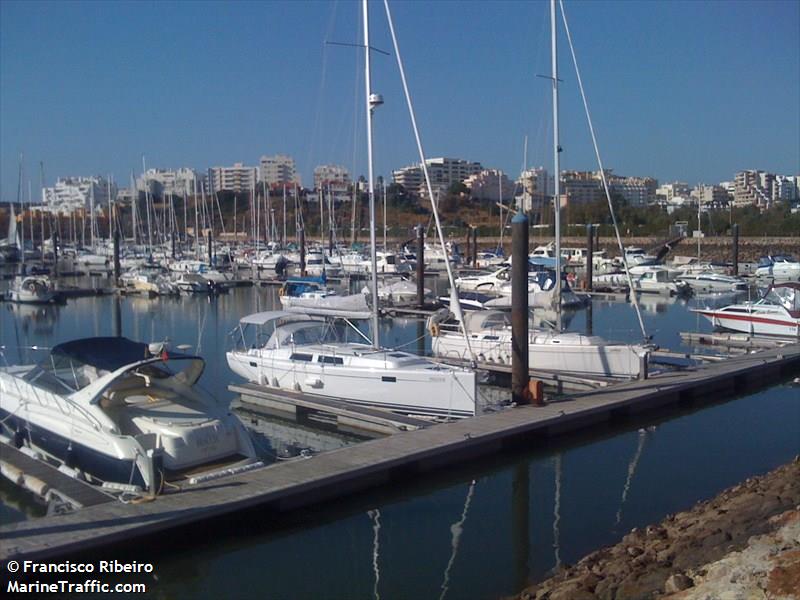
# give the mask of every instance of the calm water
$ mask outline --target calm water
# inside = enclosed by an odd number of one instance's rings
[[[784,381],[769,389],[690,412],[654,415],[623,427],[574,436],[526,454],[501,456],[316,509],[277,519],[254,511],[206,529],[199,535],[148,546],[147,558],[155,563],[159,581],[149,584],[160,598],[207,598],[257,596],[265,598],[493,598],[516,591],[529,580],[543,577],[561,562],[568,563],[603,545],[614,542],[631,528],[657,521],[753,474],[764,472],[800,453],[800,389]],[[275,289],[243,288],[217,298],[143,299],[125,298],[118,302],[124,335],[144,342],[169,338],[173,345],[187,344],[208,360],[201,385],[223,397],[232,397],[225,387],[236,379],[225,364],[226,335],[242,315],[276,306]],[[0,304],[0,337],[8,363],[28,362],[41,353],[27,346],[47,346],[78,337],[112,334],[116,299],[108,296],[71,300],[63,307],[32,308]],[[708,323],[689,312],[685,301],[644,299],[646,329],[661,347],[683,351],[678,331],[710,331]],[[629,304],[595,300],[592,312],[593,332],[615,339],[639,340],[636,317]],[[383,343],[422,350],[417,339],[423,330],[417,320],[385,320],[382,324]],[[42,513],[26,497],[4,484],[0,488],[0,517],[6,522]],[[567,315],[568,329],[584,330],[587,311]],[[258,423],[265,444],[280,445],[269,440],[273,425]],[[325,437],[319,444],[330,447],[355,441]],[[297,434],[304,444],[314,433]]]

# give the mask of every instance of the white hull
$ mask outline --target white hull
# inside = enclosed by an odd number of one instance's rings
[[[764,335],[800,338],[800,318],[793,318],[780,309],[763,310],[763,305],[758,307],[753,306],[750,311],[744,310],[731,313],[724,310],[699,310],[695,311],[706,317],[714,326],[755,335]]]
[[[626,377],[638,377],[647,354],[643,347],[632,345],[595,342],[596,338],[569,333],[561,334],[533,330],[529,336],[529,368],[591,376]],[[471,348],[481,361],[511,365],[511,332],[488,331],[470,335]],[[434,355],[444,358],[469,359],[465,341],[460,333],[448,331],[433,337],[432,346]]]
[[[379,407],[401,413],[456,417],[467,417],[475,414],[476,383],[474,372],[435,366],[431,362],[419,359],[418,364],[405,367],[385,367],[384,361],[365,366],[349,366],[345,364],[324,364],[319,362],[319,350],[298,346],[294,355],[310,356],[310,360],[290,360],[291,355],[281,356],[274,351],[253,349],[246,352],[234,351],[226,353],[228,364],[232,371],[250,381],[266,386],[318,395],[353,403]],[[326,346],[322,350],[326,355],[347,358],[348,352],[345,345],[338,349]],[[391,350],[380,350],[374,356],[394,354]],[[365,354],[372,352],[369,346],[361,345],[361,352]]]

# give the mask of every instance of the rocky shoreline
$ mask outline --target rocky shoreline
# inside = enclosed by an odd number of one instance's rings
[[[751,478],[684,512],[667,516],[660,524],[632,530],[618,544],[596,551],[550,578],[520,592],[519,600],[561,600],[670,598],[676,600],[713,600],[767,598],[776,600],[800,598],[800,457],[764,475]]]

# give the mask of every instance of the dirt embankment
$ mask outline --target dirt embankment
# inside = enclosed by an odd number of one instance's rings
[[[561,600],[670,598],[676,600],[717,600],[740,598],[769,598],[774,600],[800,598],[800,458],[763,476],[753,477],[707,501],[701,502],[688,511],[668,516],[660,524],[633,530],[616,545],[596,551],[552,577],[525,590],[518,596],[520,600]]]

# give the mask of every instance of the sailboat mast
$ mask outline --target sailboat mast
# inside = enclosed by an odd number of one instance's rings
[[[555,288],[557,323],[558,332],[562,330],[561,307],[561,259],[560,226],[560,153],[558,107],[558,72],[557,49],[557,34],[556,25],[557,13],[556,0],[551,0],[551,34],[552,78],[553,126],[554,158],[554,216],[555,238]]]
[[[368,184],[370,223],[371,265],[372,324],[372,337],[373,347],[380,348],[379,337],[377,277],[376,238],[376,226],[375,199],[373,183],[373,152],[372,143],[373,139],[372,124],[373,109],[371,101],[371,79],[370,54],[368,0],[362,0],[363,15],[365,69],[365,90],[367,137],[368,174]]]

